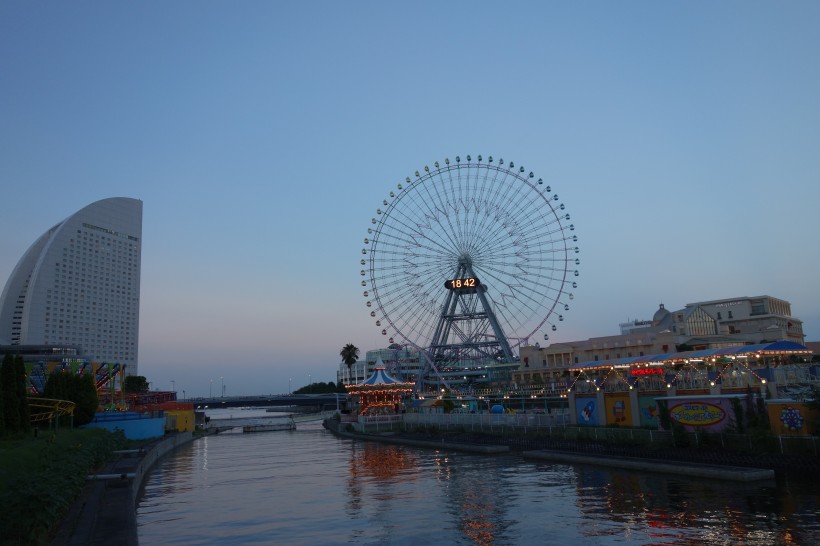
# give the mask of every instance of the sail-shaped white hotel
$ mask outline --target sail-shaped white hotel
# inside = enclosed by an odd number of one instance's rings
[[[30,247],[17,264],[6,284],[0,298],[0,345],[35,345],[76,346],[84,359],[93,362],[119,363],[126,366],[126,373],[132,375],[137,373],[139,320],[142,222],[143,202],[137,199],[118,197],[101,200],[88,205],[48,230]]]

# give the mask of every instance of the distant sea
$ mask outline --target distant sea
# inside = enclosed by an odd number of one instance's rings
[[[197,440],[161,460],[148,475],[137,509],[139,544],[266,544],[311,545],[359,544],[388,545],[454,544],[507,545],[527,544],[640,545],[654,544],[751,545],[820,545],[820,484],[805,480],[744,484],[586,466],[532,462],[515,455],[488,456],[338,439],[316,422],[298,425],[297,430],[246,434],[226,433]],[[230,415],[248,417],[265,416],[265,411],[232,409],[209,412],[214,419]]]

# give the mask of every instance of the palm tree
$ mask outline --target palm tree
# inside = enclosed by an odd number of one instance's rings
[[[348,367],[349,372],[348,377],[351,377],[351,373],[352,365],[358,360],[359,354],[359,350],[356,346],[351,343],[349,343],[344,346],[340,352],[340,356],[342,357],[342,360]]]

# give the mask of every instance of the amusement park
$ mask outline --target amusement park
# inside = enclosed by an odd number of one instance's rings
[[[634,322],[623,335],[584,342],[547,345],[570,309],[580,274],[578,237],[570,216],[555,190],[523,166],[498,158],[467,155],[434,163],[405,178],[376,209],[361,251],[361,289],[371,319],[384,338],[386,349],[369,350],[363,363],[340,367],[339,378],[351,396],[351,406],[341,419],[358,431],[390,422],[479,423],[490,413],[514,425],[524,423],[547,426],[622,427],[713,432],[742,428],[745,413],[760,410],[777,434],[809,436],[816,433],[816,417],[805,403],[820,375],[812,350],[803,344],[802,324],[791,315],[788,302],[767,296],[703,302],[673,313],[661,307],[651,321]]]

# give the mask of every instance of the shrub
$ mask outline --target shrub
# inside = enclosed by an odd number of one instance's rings
[[[0,492],[0,506],[5,507],[0,513],[0,527],[3,531],[2,544],[33,544],[42,543],[51,529],[55,527],[84,486],[88,472],[100,467],[113,457],[113,451],[126,444],[123,432],[113,433],[101,430],[63,432],[57,442],[55,434],[46,439],[31,440],[17,451],[19,457],[37,457],[38,464],[31,472],[22,472],[7,484]]]

